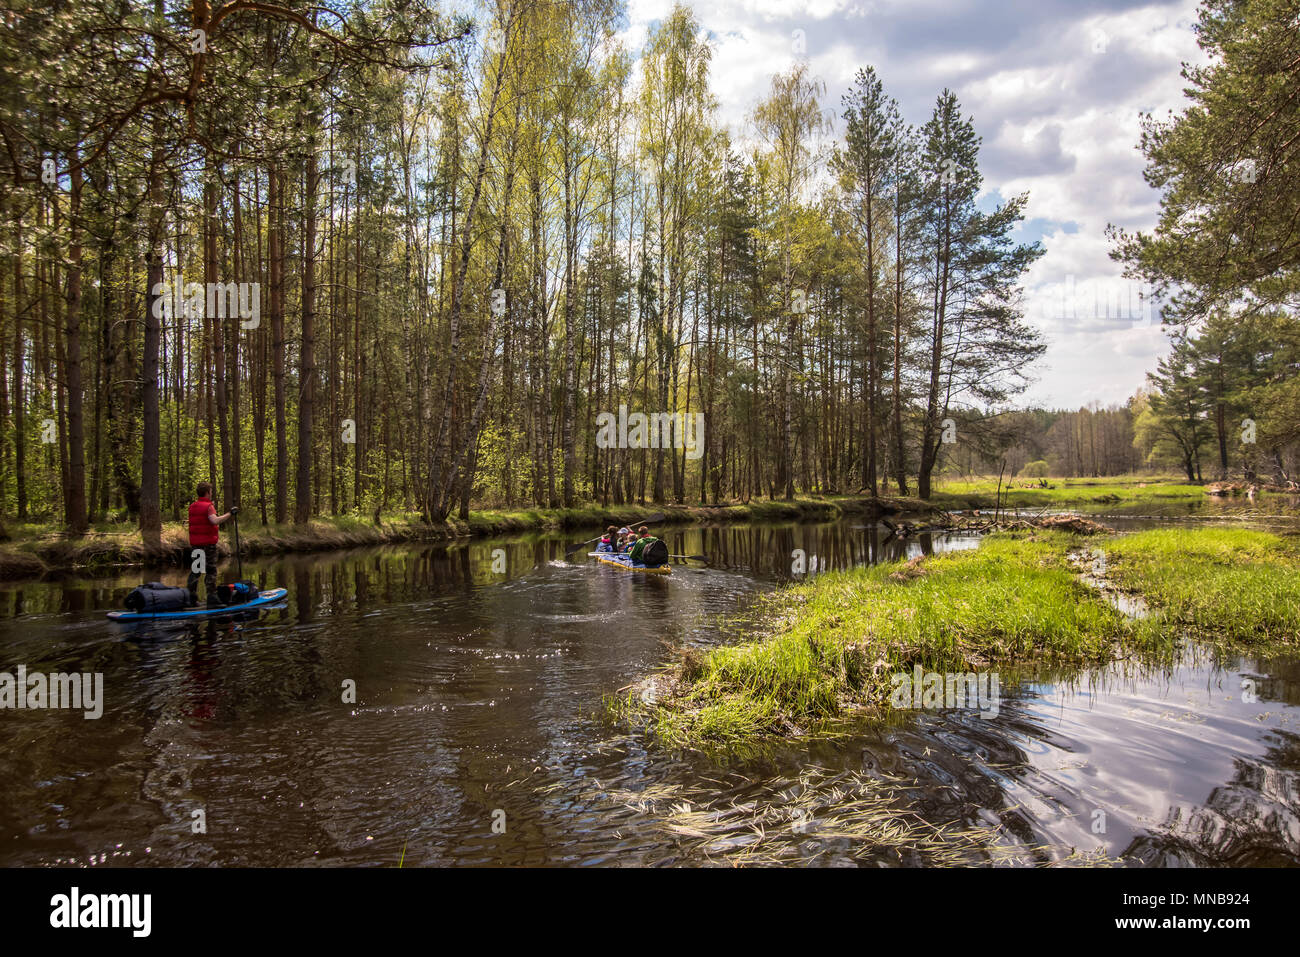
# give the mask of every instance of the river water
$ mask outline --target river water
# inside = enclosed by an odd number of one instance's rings
[[[245,562],[244,577],[289,590],[284,604],[248,619],[127,628],[104,619],[145,578],[181,583],[181,572],[141,572],[0,585],[0,671],[103,673],[103,715],[94,721],[75,711],[0,710],[0,865],[549,865],[1054,863],[1248,865],[1300,863],[1300,657],[1217,659],[1193,644],[1173,663],[1152,670],[1123,662],[1090,671],[1004,673],[997,716],[961,709],[901,713],[851,726],[835,738],[727,754],[674,753],[605,717],[601,703],[668,661],[673,647],[733,641],[735,627],[719,621],[743,612],[755,595],[791,579],[797,549],[829,569],[979,544],[957,535],[887,543],[880,529],[845,523],[688,529],[665,533],[674,553],[711,555],[713,568],[675,566],[672,576],[631,575],[563,552],[576,538],[537,534],[452,546],[404,546]]]

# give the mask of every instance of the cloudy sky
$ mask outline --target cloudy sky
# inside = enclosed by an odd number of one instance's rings
[[[1137,148],[1141,112],[1161,114],[1184,107],[1180,63],[1202,61],[1191,27],[1197,14],[1194,0],[1144,3],[1130,0],[701,0],[690,4],[713,45],[712,83],[724,121],[742,138],[753,106],[767,93],[772,73],[786,70],[802,55],[827,88],[823,110],[836,110],[859,67],[872,64],[910,123],[922,125],[942,87],[953,88],[982,138],[983,206],[1027,190],[1030,197],[1021,241],[1040,240],[1047,251],[1026,277],[1026,311],[1050,345],[1022,402],[1066,407],[1124,401],[1141,383],[1167,344],[1138,285],[1122,278],[1119,266],[1108,258],[1107,224],[1146,229],[1155,224],[1159,197],[1141,178],[1143,162]],[[649,26],[669,14],[674,0],[630,0],[626,45],[640,51]]]

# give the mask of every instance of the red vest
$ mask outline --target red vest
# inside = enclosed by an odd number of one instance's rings
[[[209,521],[208,515],[215,515],[215,508],[211,499],[200,499],[189,505],[188,516],[190,544],[196,546],[214,545],[218,543],[218,527]]]

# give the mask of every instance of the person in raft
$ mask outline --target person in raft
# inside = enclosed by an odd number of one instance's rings
[[[630,550],[630,557],[634,563],[642,563],[646,547],[652,542],[658,540],[651,536],[647,526],[642,525],[637,531],[637,538]]]
[[[235,506],[223,515],[217,515],[211,496],[213,487],[207,482],[200,482],[197,487],[197,500],[190,505],[188,511],[188,520],[190,551],[187,557],[191,568],[187,582],[191,604],[198,605],[198,583],[201,575],[193,569],[194,551],[200,549],[204,552],[205,571],[204,575],[206,600],[208,605],[217,604],[216,589],[216,573],[218,558],[219,527],[239,512]]]
[[[629,527],[623,527],[618,530],[617,544],[615,551],[622,553],[629,551],[634,541],[634,536]]]
[[[618,544],[618,529],[613,526],[609,526],[605,534],[600,540],[598,546],[598,551],[616,551]]]

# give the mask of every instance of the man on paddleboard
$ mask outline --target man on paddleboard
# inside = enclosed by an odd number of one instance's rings
[[[235,506],[219,517],[211,498],[212,488],[209,482],[200,482],[197,487],[197,500],[190,505],[188,511],[188,522],[190,546],[189,558],[191,570],[188,577],[187,586],[190,593],[191,604],[198,605],[198,594],[197,590],[200,574],[194,570],[194,551],[200,549],[204,552],[205,569],[204,573],[206,601],[208,605],[217,605],[216,590],[216,573],[218,558],[219,527],[239,512]]]

